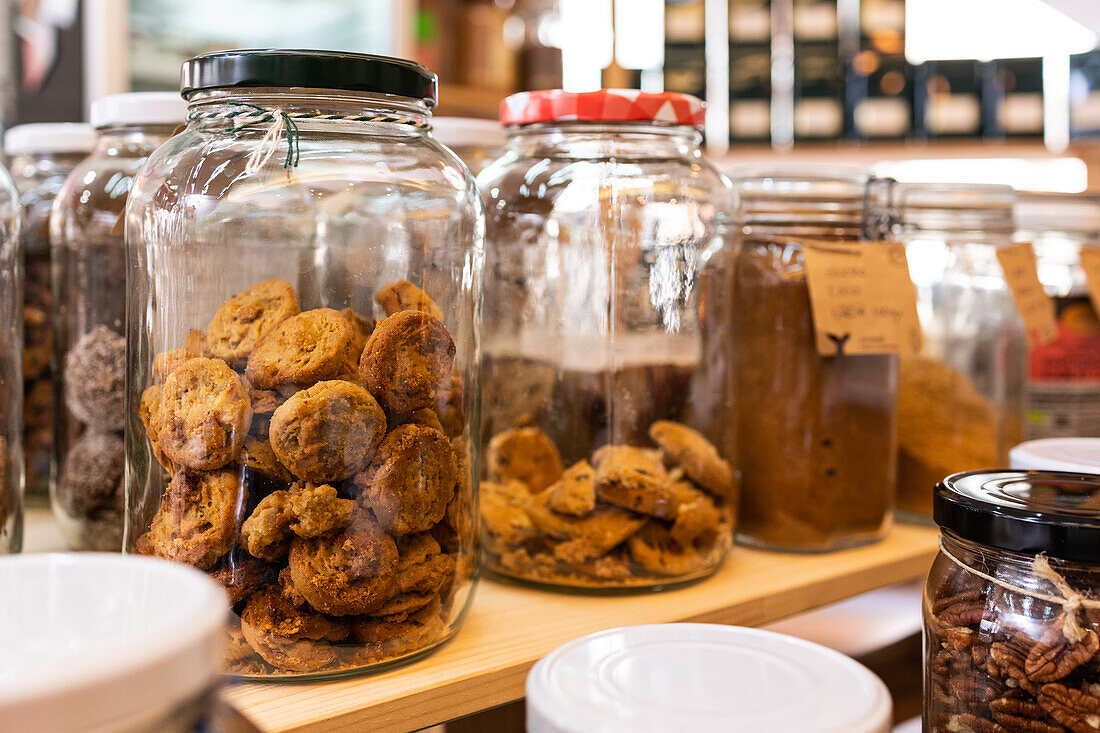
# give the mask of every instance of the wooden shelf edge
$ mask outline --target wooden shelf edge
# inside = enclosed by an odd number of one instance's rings
[[[323,683],[293,684],[238,684],[223,691],[224,699],[260,730],[273,733],[370,730],[378,732],[415,730],[488,709],[523,697],[525,675],[537,659],[568,640],[603,629],[623,625],[685,621],[746,625],[759,625],[881,587],[918,578],[925,574],[935,554],[937,534],[935,529],[901,525],[878,545],[825,555],[787,555],[736,548],[723,568],[712,578],[689,587],[658,594],[621,597],[590,597],[547,593],[483,581],[464,627],[448,645],[415,664],[379,674]]]

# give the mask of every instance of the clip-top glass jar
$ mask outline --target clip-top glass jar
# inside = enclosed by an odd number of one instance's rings
[[[893,205],[897,219],[896,236],[906,244],[911,276],[914,282],[923,337],[922,353],[900,359],[898,395],[898,512],[905,518],[930,521],[933,488],[946,474],[1007,465],[1008,450],[1023,439],[1026,405],[1027,336],[997,256],[998,248],[1009,245],[1013,230],[1014,191],[1005,185],[899,184],[893,187]]]
[[[1028,434],[1030,438],[1063,437],[1100,437],[1100,319],[1090,298],[1081,256],[1082,250],[1100,248],[1100,196],[1090,194],[1025,193],[1017,193],[1016,220],[1016,240],[1032,243],[1039,278],[1046,291],[1054,300],[1058,331],[1053,341],[1031,348],[1028,381]]]
[[[23,342],[22,259],[20,255],[20,226],[22,221],[19,196],[6,169],[0,165],[0,554],[19,551],[22,547],[24,470],[22,450],[23,412],[22,346]]]
[[[486,337],[482,438],[488,455],[480,498],[486,567],[501,575],[546,586],[591,589],[655,588],[702,577],[717,569],[730,546],[737,487],[733,471],[734,423],[731,399],[732,346],[728,336],[735,233],[731,227],[732,201],[729,181],[701,156],[702,102],[687,95],[611,90],[577,94],[555,90],[517,94],[501,104],[509,141],[506,153],[477,178],[487,206],[487,286],[483,312]]]
[[[183,96],[190,101],[187,129],[158,148],[134,182],[127,208],[126,236],[129,267],[126,546],[138,552],[185,562],[211,573],[226,585],[240,621],[231,627],[229,672],[254,677],[296,677],[346,673],[412,657],[451,639],[471,598],[476,571],[475,475],[478,454],[479,344],[483,218],[473,179],[458,159],[428,134],[437,78],[425,67],[401,59],[331,52],[267,50],[226,52],[195,57],[183,67]]]
[[[1100,602],[1100,479],[1094,474],[1003,470],[962,473],[948,477],[935,489],[934,515],[941,528],[940,552],[931,569],[924,594],[924,730],[933,733],[964,731],[1090,731],[1100,729]]]
[[[93,153],[76,167],[56,196],[50,223],[55,302],[55,342],[60,373],[55,385],[57,427],[54,444],[57,478],[52,487],[52,508],[67,541],[72,549],[122,550],[125,399],[125,253],[121,218],[133,180],[151,153],[170,136],[186,115],[186,104],[177,92],[145,92],[113,95],[96,100],[91,107],[91,121],[98,134]]]
[[[50,486],[56,468],[53,463],[54,415],[54,353],[53,314],[55,310],[51,285],[51,251],[49,239],[49,219],[54,199],[70,172],[91,151],[96,136],[91,126],[79,123],[36,123],[12,127],[4,136],[5,153],[10,157],[12,176],[25,210],[21,244],[24,261],[24,349],[23,353],[24,405],[24,449],[27,498],[43,505],[48,501]]]
[[[737,347],[737,364],[740,466],[742,477],[738,540],[747,544],[782,550],[823,551],[879,540],[888,530],[895,484],[897,356],[891,355],[820,355],[816,347],[803,252],[806,240],[824,240],[848,247],[877,246],[859,242],[875,228],[871,219],[872,183],[869,175],[860,171],[810,168],[736,169],[732,172],[738,190],[744,238],[736,270],[734,336]]]

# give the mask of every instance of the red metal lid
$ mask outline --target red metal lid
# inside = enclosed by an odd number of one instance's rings
[[[568,92],[557,89],[516,93],[506,98],[501,103],[501,124],[510,125],[556,121],[622,122],[629,121],[650,121],[675,125],[687,125],[703,128],[706,103],[694,96],[674,92],[652,93],[629,89],[606,89],[590,92]]]

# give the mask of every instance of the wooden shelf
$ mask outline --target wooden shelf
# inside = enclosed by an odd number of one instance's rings
[[[556,594],[482,581],[465,624],[452,642],[420,662],[388,672],[323,683],[291,684],[237,684],[223,691],[224,700],[261,731],[409,731],[451,720],[522,698],[526,673],[539,658],[566,641],[597,631],[622,625],[684,621],[747,625],[759,625],[880,587],[924,576],[936,552],[937,530],[899,524],[883,542],[868,547],[824,555],[779,554],[736,548],[716,576],[687,588],[640,596],[584,596]]]

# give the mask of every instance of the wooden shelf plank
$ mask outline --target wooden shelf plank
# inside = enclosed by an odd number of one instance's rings
[[[880,587],[924,576],[935,554],[938,533],[932,528],[899,525],[878,545],[824,555],[779,554],[736,548],[716,576],[687,588],[640,596],[587,596],[556,594],[482,581],[465,624],[453,641],[424,660],[389,672],[323,683],[291,684],[237,684],[222,693],[228,702],[261,731],[372,731],[376,732],[416,730],[522,698],[526,673],[535,661],[562,643],[592,632],[621,625],[682,621],[758,625]]]

